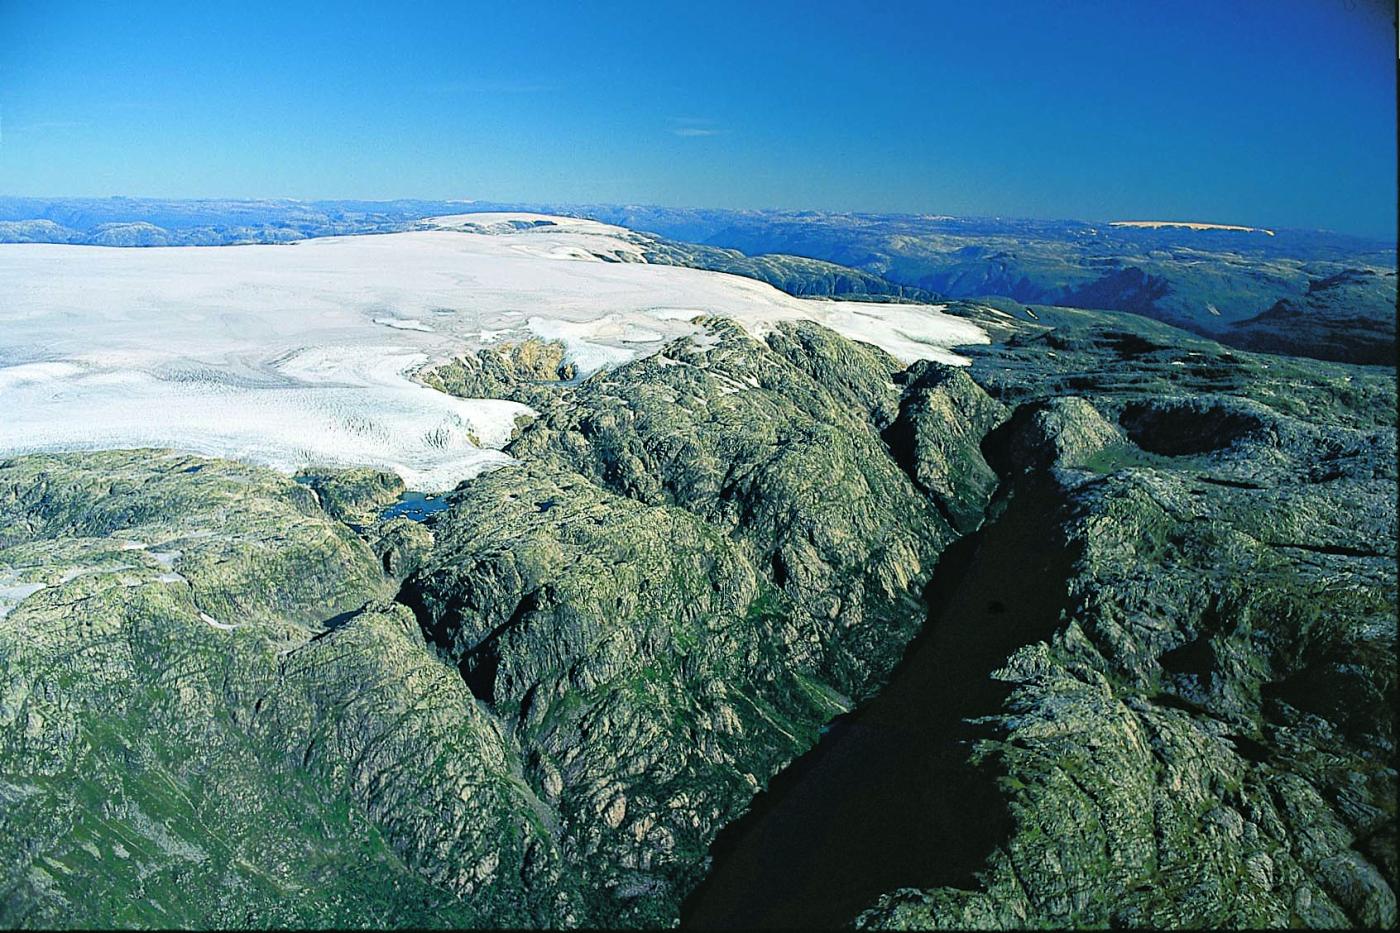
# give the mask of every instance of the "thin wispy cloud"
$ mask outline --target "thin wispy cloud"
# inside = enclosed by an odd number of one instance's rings
[[[685,117],[672,117],[670,131],[672,135],[683,138],[698,138],[718,136],[727,133],[727,129],[716,125],[715,121],[707,118]]]

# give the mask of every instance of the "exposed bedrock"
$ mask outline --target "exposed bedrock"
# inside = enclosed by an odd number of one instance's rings
[[[905,389],[899,413],[883,434],[896,460],[907,471],[917,487],[929,497],[949,523],[964,534],[981,524],[986,506],[999,479],[983,457],[980,447],[983,438],[1007,417],[1007,408],[987,395],[963,370],[920,361],[898,376]]]
[[[1250,376],[1250,360],[1211,375],[1212,392],[1146,397],[1127,387],[1096,387],[1093,398],[1030,398],[987,443],[992,461],[1007,469],[1008,509],[996,505],[978,553],[1007,567],[987,550],[1027,493],[1057,504],[1054,534],[1072,560],[1057,585],[1063,613],[1050,632],[1036,635],[1038,617],[1006,604],[1008,615],[1031,636],[991,675],[1010,692],[1006,699],[968,712],[983,731],[966,763],[994,773],[1010,825],[975,876],[906,886],[879,899],[857,922],[865,928],[990,928],[1115,925],[1139,927],[1388,926],[1395,922],[1395,445],[1394,414],[1381,408],[1371,426],[1342,427],[1317,405],[1311,419],[1292,417],[1248,398],[1277,392],[1268,375]],[[1329,372],[1321,371],[1291,389],[1293,406],[1330,396]],[[979,361],[1019,394],[1014,359],[995,349]],[[1079,350],[1109,354],[1112,348],[1088,335]],[[944,841],[933,835],[914,844],[936,851]],[[1342,375],[1366,392],[1362,370]],[[962,586],[973,592],[984,584],[972,573]],[[1096,378],[1110,385],[1118,376],[1105,367]],[[932,626],[967,622],[947,613]]]
[[[521,744],[529,783],[558,814],[561,850],[579,869],[592,917],[612,923],[669,924],[703,872],[712,839],[786,763],[815,744],[821,724],[877,691],[923,621],[922,593],[939,555],[957,534],[891,454],[881,435],[909,405],[909,394],[891,381],[902,367],[884,354],[811,325],[783,326],[761,341],[718,319],[700,337],[677,340],[655,357],[594,376],[547,405],[508,449],[525,464],[488,475],[459,488],[451,515],[435,525],[436,549],[403,590],[428,635]],[[975,429],[942,441],[945,456],[980,460]],[[969,503],[986,494],[972,477],[966,490],[947,474],[942,495]],[[963,378],[958,403],[976,405],[977,388]]]
[[[371,471],[309,471],[302,483],[257,468],[157,450],[30,456],[0,461],[0,925],[142,926],[671,926],[718,856],[712,887],[753,901],[766,923],[813,918],[868,926],[1383,925],[1395,921],[1395,434],[1393,373],[1237,355],[1154,324],[1137,326],[1076,312],[975,351],[971,370],[914,365],[811,324],[781,324],[757,339],[724,319],[658,354],[576,382],[549,345],[487,350],[454,366],[459,391],[527,399],[536,416],[507,452],[519,462],[464,482],[424,524],[384,515],[394,483]],[[817,880],[849,857],[878,869],[818,903],[828,884],[724,886],[728,857],[715,842],[764,789],[817,804],[796,787],[862,721],[890,727],[910,756],[888,744],[845,756],[850,849],[822,850],[813,829],[837,824],[803,804],[788,850],[803,850]]]
[[[527,404],[536,399],[550,399],[550,389],[559,382],[574,379],[577,374],[576,365],[566,361],[566,346],[560,342],[529,338],[482,349],[428,369],[422,375],[424,383],[446,393],[466,398],[510,398]]]
[[[401,488],[375,471],[308,471],[298,483],[257,468],[157,451],[22,457],[0,463],[0,723],[0,836],[5,862],[0,916],[12,924],[545,926],[670,924],[705,869],[712,839],[786,763],[816,744],[822,724],[878,691],[923,619],[922,593],[940,554],[957,536],[937,498],[921,491],[881,436],[899,417],[916,420],[894,359],[812,325],[784,325],[760,342],[722,320],[656,356],[565,386],[547,354],[513,352],[511,365],[480,364],[505,395],[527,380],[540,413],[509,450],[522,462],[462,484],[448,508],[427,524],[378,517]],[[933,379],[920,396],[953,428],[959,405],[989,406],[964,379],[950,408]],[[976,461],[976,430],[937,442],[925,424],[920,448],[962,462]],[[937,495],[964,504],[986,496],[942,468]]]
[[[0,617],[0,915],[6,926],[340,926],[389,922],[435,926],[568,923],[578,903],[499,723],[474,700],[458,675],[427,650],[411,612],[389,601],[395,586],[364,542],[319,509],[309,489],[263,469],[159,451],[24,457],[0,462],[0,593],[19,585],[29,594]]]

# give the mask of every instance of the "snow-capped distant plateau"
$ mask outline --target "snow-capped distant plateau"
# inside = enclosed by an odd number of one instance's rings
[[[1109,227],[1132,227],[1149,229],[1176,228],[1197,231],[1206,231],[1210,230],[1240,232],[1254,232],[1263,233],[1271,237],[1275,235],[1275,231],[1269,229],[1230,224],[1183,221],[1111,221]]]
[[[949,348],[988,340],[976,325],[925,305],[866,304],[793,298],[760,282],[719,273],[643,263],[635,237],[623,229],[589,221],[524,214],[478,214],[434,219],[413,232],[312,239],[291,244],[130,249],[48,244],[0,244],[0,276],[6,292],[0,312],[0,453],[155,446],[248,460],[291,472],[309,465],[370,465],[398,472],[413,489],[438,491],[509,459],[500,450],[524,406],[509,401],[456,399],[419,384],[411,376],[425,365],[494,342],[533,335],[564,340],[583,373],[653,353],[667,340],[694,331],[691,319],[703,313],[732,317],[757,335],[777,321],[811,319],[910,361],[920,358],[963,363]]]

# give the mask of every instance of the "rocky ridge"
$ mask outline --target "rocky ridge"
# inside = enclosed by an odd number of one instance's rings
[[[546,347],[518,349],[443,380],[494,379],[501,395],[531,392],[541,411],[510,447],[522,463],[462,484],[446,513],[428,524],[374,518],[402,487],[375,471],[309,471],[294,482],[256,468],[157,451],[17,457],[1,465],[5,592],[19,594],[1,622],[5,728],[0,770],[7,806],[0,828],[8,858],[0,908],[13,924],[336,925],[393,920],[421,925],[668,925],[703,872],[710,840],[784,764],[816,742],[821,724],[877,690],[921,621],[920,589],[954,530],[891,455],[881,436],[899,414],[898,362],[811,325],[785,325],[761,343],[724,321],[656,356],[570,386]]]
[[[995,582],[972,573],[938,625],[994,623],[1042,631],[988,674],[1010,690],[1004,702],[976,711],[977,736],[969,762],[996,776],[1010,825],[975,878],[888,894],[858,919],[865,928],[985,928],[1108,925],[1143,927],[1389,926],[1395,922],[1395,447],[1393,375],[1345,367],[1277,365],[1203,345],[1188,357],[1160,331],[1107,316],[1070,314],[1054,329],[981,352],[972,370],[1002,400],[1019,406],[1007,424],[985,440],[1004,481],[991,510],[992,532],[1027,497],[1053,503],[1049,528],[1069,563],[1052,605],[1000,604],[995,619],[983,609]],[[1048,341],[1066,374],[1058,385],[1022,353]],[[998,560],[990,533],[978,550],[982,561]],[[1344,416],[1333,407],[1339,393],[1348,400]]]
[[[597,900],[593,915],[647,926],[672,923],[681,898],[700,878],[713,837],[785,763],[815,743],[820,725],[878,689],[919,624],[921,587],[954,532],[886,450],[880,434],[898,414],[897,361],[811,325],[781,326],[760,343],[728,321],[710,320],[701,335],[672,342],[659,355],[594,376],[544,404],[534,385],[522,386],[541,412],[506,449],[525,463],[462,487],[452,514],[434,527],[437,543],[427,565],[404,584],[426,632],[523,744],[532,781],[559,809],[564,850],[580,865]]]
[[[1375,711],[1394,701],[1394,372],[1253,357],[1142,319],[1042,308],[1006,319],[969,371],[895,359],[811,324],[784,324],[757,340],[723,319],[645,359],[578,381],[557,346],[533,341],[484,350],[425,377],[444,391],[512,398],[537,410],[507,448],[519,463],[465,482],[428,523],[378,517],[402,488],[374,471],[308,471],[298,482],[237,464],[151,451],[12,458],[0,467],[0,859],[0,915],[8,924],[670,926],[707,868],[712,841],[774,776],[818,742],[823,725],[876,696],[920,629],[974,631],[980,647],[966,674],[999,685],[958,710],[973,738],[971,761],[952,735],[935,752],[958,781],[985,781],[1006,811],[958,815],[1002,827],[977,875],[933,868],[926,883],[886,894],[858,919],[864,927],[1079,925],[1338,925],[1394,922],[1394,724]],[[967,567],[935,602],[929,591],[939,559],[964,535]]]

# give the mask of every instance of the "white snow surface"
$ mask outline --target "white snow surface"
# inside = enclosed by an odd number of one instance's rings
[[[490,343],[532,335],[563,340],[583,373],[653,353],[666,341],[697,330],[690,319],[705,313],[733,318],[758,336],[778,321],[808,319],[883,348],[906,362],[922,358],[964,364],[949,347],[989,341],[980,327],[930,306],[797,299],[751,279],[679,267],[603,260],[598,255],[641,259],[629,230],[587,221],[531,215],[475,214],[437,219],[412,232],[313,239],[286,245],[118,248],[48,244],[0,244],[0,456],[39,451],[166,447],[260,463],[289,473],[310,465],[369,465],[398,472],[412,489],[437,492],[510,459],[499,450],[525,406],[506,401],[457,399],[426,387],[411,378],[420,368]]]

